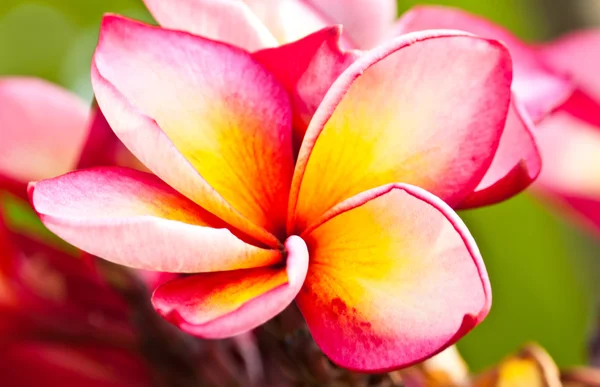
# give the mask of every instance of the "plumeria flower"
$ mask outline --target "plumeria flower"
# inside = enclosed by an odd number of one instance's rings
[[[0,189],[5,189],[20,197],[26,197],[26,186],[29,181],[57,176],[81,167],[97,165],[119,165],[140,168],[140,164],[117,139],[98,109],[90,110],[84,101],[70,92],[42,79],[26,77],[1,77],[0,82],[0,134],[2,138],[0,145]]]
[[[351,370],[378,371],[409,365],[430,356],[458,340],[487,315],[491,300],[489,281],[475,243],[450,205],[458,205],[473,192],[490,166],[505,123],[511,97],[511,60],[505,48],[496,42],[457,32],[441,31],[404,35],[365,53],[338,76],[311,118],[296,160],[292,146],[294,111],[287,89],[294,90],[291,74],[307,74],[303,67],[338,63],[331,51],[328,43],[340,30],[327,29],[291,45],[251,54],[237,47],[182,32],[152,27],[116,16],[106,16],[92,64],[92,82],[98,103],[117,136],[153,174],[122,168],[93,168],[30,184],[30,200],[47,228],[77,247],[111,261],[136,268],[189,274],[161,285],[151,297],[157,311],[185,331],[206,338],[229,337],[259,326],[296,301],[318,346],[335,362]],[[276,74],[266,70],[293,57],[302,58]]]

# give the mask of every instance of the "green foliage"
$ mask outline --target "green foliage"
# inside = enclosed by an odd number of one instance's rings
[[[76,255],[77,249],[67,243],[55,235],[45,227],[29,204],[22,199],[5,192],[0,191],[0,209],[8,228],[18,233],[36,238],[41,241],[62,251]]]
[[[522,195],[507,202],[492,207],[462,212],[462,216],[477,241],[485,261],[492,284],[493,303],[489,317],[460,343],[460,349],[471,366],[477,370],[496,362],[526,342],[535,341],[545,347],[561,366],[584,364],[587,335],[592,322],[590,318],[596,289],[592,284],[595,268],[591,251],[586,251],[587,242],[582,235],[548,212],[546,208],[532,197]]]
[[[92,93],[89,80],[90,62],[97,39],[99,25],[103,14],[108,12],[117,13],[148,22],[153,20],[140,0],[38,0],[34,1],[12,0],[1,0],[0,5],[0,75],[32,75],[39,76],[69,88],[91,101]]]
[[[416,5],[431,4],[457,7],[485,17],[508,28],[518,35],[526,39],[538,39],[544,37],[545,33],[545,26],[538,11],[543,2],[538,0],[509,0],[493,1],[471,0],[398,0],[399,14]]]

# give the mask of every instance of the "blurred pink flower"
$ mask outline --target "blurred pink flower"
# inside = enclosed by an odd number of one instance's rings
[[[296,301],[316,342],[333,361],[349,369],[376,371],[409,365],[430,356],[458,340],[487,315],[491,300],[489,283],[479,252],[467,229],[449,206],[462,205],[488,171],[503,130],[511,98],[511,64],[507,51],[496,42],[460,33],[433,31],[395,38],[351,60],[338,48],[339,29],[328,28],[289,45],[255,53],[183,32],[152,27],[115,16],[105,17],[92,68],[92,81],[98,103],[117,136],[154,175],[125,168],[93,168],[30,184],[30,200],[47,227],[72,244],[111,261],[136,268],[191,274],[162,284],[153,294],[154,308],[183,330],[205,338],[230,337],[262,324]],[[333,84],[321,101],[309,101],[309,123],[295,159],[292,139],[300,116],[297,97],[300,85],[317,87],[330,80]],[[330,66],[345,68],[339,77],[319,71]]]
[[[537,48],[539,56],[549,68],[570,78],[576,87],[573,94],[556,114],[552,115],[542,122],[537,134],[545,165],[537,185],[537,192],[562,209],[575,220],[590,228],[598,235],[600,231],[600,186],[596,177],[600,174],[600,103],[600,76],[598,72],[600,65],[600,29],[572,33]]]
[[[35,385],[54,386],[74,385],[97,386],[135,386],[146,387],[151,385],[151,375],[144,358],[138,352],[138,339],[131,324],[129,309],[117,294],[107,287],[89,263],[80,255],[72,255],[52,247],[27,235],[11,231],[0,216],[0,360],[3,384],[13,387],[22,387]]]
[[[117,139],[99,111],[95,108],[90,110],[80,98],[70,92],[42,79],[27,77],[1,77],[0,82],[0,167],[0,189],[5,189],[18,196],[26,198],[26,185],[30,181],[57,176],[81,167],[97,165],[120,165],[138,168],[139,163]]]

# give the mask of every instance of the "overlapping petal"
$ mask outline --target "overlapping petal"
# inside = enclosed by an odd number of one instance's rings
[[[337,23],[343,24],[345,33],[356,46],[357,48],[368,49],[373,47],[382,41],[392,26],[397,14],[397,2],[392,0],[306,0],[320,10],[332,20]]]
[[[288,231],[300,232],[309,223],[339,202],[365,190],[393,182],[409,183],[426,189],[452,205],[457,205],[471,193],[480,182],[491,163],[502,134],[510,101],[511,66],[508,52],[499,43],[457,32],[429,31],[422,33],[410,34],[394,39],[364,55],[350,66],[335,82],[319,107],[308,129],[300,151],[292,185]]]
[[[540,125],[537,138],[544,162],[544,167],[535,184],[538,192],[556,203],[559,208],[577,216],[575,218],[596,231],[600,231],[600,181],[595,177],[600,175],[600,132],[598,128],[571,116],[566,111],[555,114]]]
[[[535,50],[522,42],[513,35],[509,31],[482,18],[458,9],[439,6],[418,6],[409,11],[402,16],[392,31],[394,36],[399,34],[422,30],[446,28],[467,31],[483,37],[499,40],[509,49],[514,65],[514,81],[513,88],[517,96],[524,105],[531,118],[536,122],[558,107],[567,100],[573,91],[574,86],[570,79],[562,74],[551,71],[539,58]]]
[[[165,283],[154,292],[153,303],[158,312],[185,331],[202,337],[213,338],[229,337],[250,330],[265,322],[283,310],[294,300],[304,281],[308,268],[308,252],[303,240],[295,235],[287,239],[282,257],[285,261],[285,267],[279,266],[215,273],[201,274]]]
[[[277,41],[261,21],[243,1],[218,0],[143,0],[154,17],[163,27],[185,31],[201,36],[229,43],[251,51],[278,45]]]
[[[98,102],[107,120],[117,135],[140,161],[171,186],[222,219],[266,244],[277,246],[275,236],[283,234],[289,187],[293,166],[290,102],[285,91],[275,78],[245,52],[230,46],[184,33],[151,27],[116,16],[106,16],[103,22],[99,44],[94,57],[92,80]]]
[[[0,80],[0,182],[8,184],[18,194],[24,196],[26,185],[29,181],[56,176],[69,171],[75,167],[88,132],[87,124],[88,109],[83,101],[73,94],[44,80],[24,77],[7,77]]]
[[[259,248],[242,241],[226,228],[224,223],[175,191],[152,174],[124,168],[99,168],[74,172],[56,178],[35,183],[30,186],[30,199],[43,222],[49,229],[68,242],[88,252],[116,263],[136,268],[170,272],[192,272],[230,270],[269,265],[280,261],[279,251]]]
[[[293,108],[294,149],[297,153],[309,123],[326,93],[337,78],[347,67],[357,59],[360,54],[356,51],[344,51],[340,46],[341,27],[326,28],[297,41],[283,46],[259,51],[253,54],[253,57],[272,73],[288,92]]]
[[[538,53],[547,66],[557,72],[568,74],[577,84],[578,90],[563,108],[579,118],[600,127],[600,77],[598,77],[598,69],[600,65],[600,29],[596,29],[573,33],[540,47]]]
[[[491,292],[484,266],[475,244],[459,217],[441,200],[419,188],[400,184],[394,184],[367,191],[339,204],[328,212],[302,235],[308,246],[311,262],[305,283],[297,298],[298,304],[316,342],[330,359],[343,367],[364,371],[381,371],[406,366],[424,359],[440,351],[460,338],[485,317],[490,308]]]
[[[541,155],[538,149],[534,135],[534,126],[529,117],[517,100],[513,99],[507,118],[505,129],[502,135],[498,149],[490,167],[474,192],[467,197],[458,207],[463,208],[475,207],[492,204],[505,200],[527,188],[538,176],[542,167]]]

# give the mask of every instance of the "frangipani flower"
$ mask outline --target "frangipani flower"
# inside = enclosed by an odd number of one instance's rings
[[[161,285],[153,294],[154,308],[185,331],[207,338],[230,337],[260,325],[296,301],[317,343],[334,362],[351,369],[375,371],[404,366],[426,358],[459,339],[487,315],[491,299],[489,283],[477,247],[460,219],[446,203],[457,205],[470,195],[488,169],[502,133],[510,100],[511,64],[505,48],[495,42],[457,32],[435,31],[396,38],[361,56],[336,79],[311,120],[295,162],[292,147],[293,109],[283,84],[257,60],[291,55],[290,49],[303,49],[315,36],[273,52],[250,54],[238,48],[185,33],[151,27],[115,16],[106,16],[92,66],[92,82],[98,103],[119,139],[156,175],[123,168],[99,168],[79,171],[30,185],[30,199],[43,222],[56,234],[84,250],[117,263],[137,268],[191,274]],[[319,34],[325,44],[332,34]]]
[[[53,177],[66,173],[80,167],[117,164],[125,166],[138,167],[139,163],[116,138],[101,114],[97,109],[90,110],[84,101],[70,92],[42,79],[26,77],[2,77],[0,81],[0,165],[0,189],[5,189],[18,196],[26,197],[26,186],[29,181]]]
[[[236,45],[251,51],[266,47],[271,47],[298,39],[331,24],[338,23],[343,24],[342,46],[346,48],[363,49],[371,48],[404,32],[404,18],[394,26],[397,10],[396,0],[379,0],[375,1],[357,0],[247,0],[241,1],[219,0],[175,0],[166,2],[159,0],[144,0],[147,7],[162,26],[181,30]],[[493,163],[477,188],[461,203],[462,208],[477,207],[496,203],[509,198],[525,189],[538,176],[541,166],[541,159],[532,134],[533,123],[520,99],[515,98],[512,103],[505,129]],[[316,71],[314,78],[308,77],[313,88],[311,99],[319,104],[330,84],[327,77]],[[555,90],[549,89],[534,95],[545,99],[554,98]],[[534,66],[532,73],[544,80],[545,72]],[[344,68],[338,65],[327,71],[333,73]],[[295,128],[295,145],[299,133],[304,132]],[[447,28],[441,24],[427,28]],[[519,79],[515,79],[515,89],[519,88]],[[348,51],[346,59],[353,54]],[[326,65],[320,69],[329,69]],[[547,97],[547,91],[553,92]],[[539,82],[543,85],[548,82]]]

